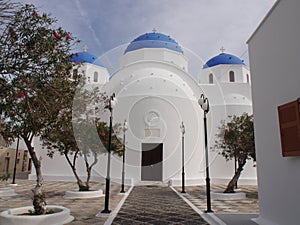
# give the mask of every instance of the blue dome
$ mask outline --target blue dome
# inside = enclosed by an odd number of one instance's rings
[[[96,65],[103,67],[104,67],[102,63],[97,58],[97,57],[87,52],[79,52],[74,54],[71,60],[71,62],[78,63],[88,63]]]
[[[176,41],[169,36],[166,35],[161,33],[151,32],[153,33],[147,33],[140,36],[135,39],[129,44],[124,53],[125,54],[128,52],[144,48],[164,48],[179,52],[179,53],[183,53],[183,52],[181,48]]]
[[[239,58],[233,55],[225,53],[222,53],[214,57],[207,61],[203,67],[204,68],[212,67],[217,65],[224,64],[230,64],[245,65],[245,63]]]

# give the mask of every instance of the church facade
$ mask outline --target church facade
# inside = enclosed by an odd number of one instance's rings
[[[73,61],[82,63],[82,67],[74,66],[74,72],[84,73],[87,78],[87,83],[98,87],[109,96],[115,94],[118,102],[113,110],[113,122],[122,124],[127,121],[125,162],[126,184],[144,181],[161,181],[174,185],[180,185],[183,164],[185,168],[186,185],[205,184],[205,157],[203,111],[198,103],[199,98],[202,93],[209,99],[210,107],[208,119],[209,157],[212,183],[226,183],[234,174],[234,162],[226,162],[224,158],[218,154],[218,150],[213,148],[215,137],[221,120],[226,120],[228,115],[240,115],[245,112],[252,114],[250,71],[243,61],[237,57],[223,52],[207,61],[199,73],[198,79],[193,78],[189,72],[189,61],[181,47],[174,39],[161,33],[151,32],[139,36],[128,45],[120,59],[120,66],[117,72],[112,75],[96,57],[86,51],[75,54]],[[45,179],[53,180],[58,179],[69,180],[73,176],[63,158],[56,156],[57,161],[55,167],[49,158],[44,157],[43,166]],[[105,179],[107,166],[107,155],[100,155],[99,161],[93,172],[94,180]],[[121,180],[122,158],[112,155],[111,166],[111,179],[118,182]],[[256,183],[256,170],[251,163],[246,168],[241,178],[242,183]],[[181,132],[183,123],[186,132]]]

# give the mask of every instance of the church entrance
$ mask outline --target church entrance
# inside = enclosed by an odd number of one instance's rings
[[[163,148],[163,144],[161,143],[142,143],[142,159],[141,166],[142,164],[141,171],[141,180],[144,181],[162,181],[162,173],[163,167],[162,169]]]

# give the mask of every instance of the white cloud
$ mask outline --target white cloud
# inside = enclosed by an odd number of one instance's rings
[[[49,1],[29,0],[22,0],[27,3],[30,2],[42,7],[44,11],[50,12],[58,19],[60,24],[82,40],[82,44],[80,48],[87,43],[91,53],[100,55],[109,50],[117,46],[131,41],[136,37],[146,32],[150,32],[154,27],[160,32],[170,35],[182,45],[194,51],[202,58],[207,59],[219,53],[220,46],[224,46],[227,51],[236,55],[247,59],[247,47],[246,42],[264,16],[276,0],[189,0],[185,1],[179,0],[161,0],[157,1],[149,0],[87,0],[53,0]]]

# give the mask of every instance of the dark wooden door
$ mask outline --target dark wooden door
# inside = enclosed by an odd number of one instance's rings
[[[163,166],[162,168],[163,148],[163,144],[161,143],[142,143],[142,155],[141,180],[144,181],[162,181],[162,174]]]
[[[4,169],[7,175],[9,172],[9,170],[10,158],[6,157],[5,160],[5,161]]]

